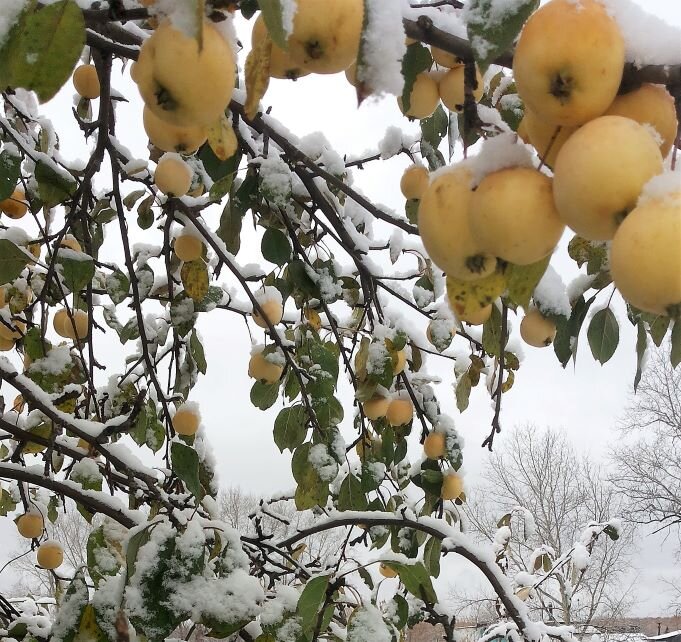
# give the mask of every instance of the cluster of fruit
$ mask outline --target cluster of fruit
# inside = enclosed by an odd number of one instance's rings
[[[63,547],[59,542],[52,540],[45,540],[39,546],[37,550],[37,562],[40,567],[47,570],[52,570],[58,568],[63,562],[64,556]],[[28,539],[37,539],[42,536],[44,529],[44,520],[40,511],[36,510],[30,510],[17,518],[16,523],[17,528],[20,535]]]

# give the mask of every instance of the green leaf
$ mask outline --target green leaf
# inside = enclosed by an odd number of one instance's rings
[[[240,236],[242,227],[243,213],[234,206],[233,199],[226,203],[221,216],[217,235],[225,244],[226,249],[233,255],[239,254],[240,246]]]
[[[549,264],[550,256],[532,264],[522,266],[509,264],[506,271],[508,298],[514,303],[524,308],[528,307],[531,296],[546,270]]]
[[[367,510],[368,502],[362,487],[361,481],[353,475],[349,473],[343,481],[340,488],[338,498],[338,507],[339,511],[356,510],[362,511]]]
[[[13,501],[12,496],[5,488],[0,488],[0,516],[7,516],[8,513],[12,512],[16,509],[17,503]]]
[[[654,344],[658,347],[660,347],[668,330],[671,321],[670,317],[657,315],[646,315],[645,317],[649,322],[649,332]]]
[[[130,193],[121,200],[128,211],[132,210],[135,204],[140,198],[146,194],[146,189],[139,189],[141,190],[136,190]]]
[[[196,331],[197,330],[193,330],[191,335],[189,344],[190,350],[198,369],[202,374],[206,375],[207,365],[204,349]]]
[[[670,359],[672,367],[676,368],[679,363],[681,363],[681,320],[677,319],[674,323],[671,335],[671,350]]]
[[[619,534],[617,530],[617,529],[610,525],[607,525],[603,530],[604,533],[613,541],[615,541],[619,539]]]
[[[278,397],[280,381],[269,384],[262,381],[256,381],[252,386],[250,394],[251,403],[257,408],[261,410],[266,410],[272,406],[276,401]]]
[[[449,125],[449,119],[441,104],[438,106],[433,115],[420,121],[422,137],[420,148],[422,156],[426,158],[431,172],[445,165],[445,159],[438,150],[439,145],[447,133]]]
[[[297,614],[301,619],[301,625],[304,631],[308,632],[314,630],[319,614],[322,609],[326,599],[327,590],[329,585],[329,576],[319,576],[313,578],[308,581],[298,601],[297,608]]]
[[[493,356],[499,357],[502,351],[501,340],[501,335],[502,315],[496,305],[493,305],[490,317],[485,322],[483,326],[482,342],[485,352]]]
[[[436,578],[439,577],[440,571],[440,562],[442,545],[442,541],[436,537],[431,537],[426,544],[424,550],[424,563],[431,576]]]
[[[29,254],[7,239],[0,239],[0,285],[14,281],[21,273],[31,259]]]
[[[109,545],[104,534],[104,528],[101,525],[90,533],[87,540],[86,548],[88,572],[96,588],[101,580],[104,576],[112,576],[117,574],[120,569],[120,561]]]
[[[86,287],[91,281],[95,272],[94,260],[86,254],[80,252],[76,258],[71,251],[60,250],[57,255],[56,263],[61,269],[61,273],[65,283],[71,292],[77,292]]]
[[[643,360],[647,346],[647,334],[645,325],[640,319],[637,323],[637,339],[636,343],[637,367],[634,382],[634,391],[636,391],[642,375]]]
[[[470,376],[468,372],[464,372],[460,377],[457,383],[455,392],[457,409],[461,412],[463,412],[468,408],[470,394],[472,387]]]
[[[55,631],[59,631],[60,635],[60,639],[64,642],[74,642],[84,610],[88,604],[89,596],[88,589],[83,576],[82,572],[78,572],[70,583],[58,610],[53,625]]]
[[[200,499],[205,495],[199,480],[199,460],[198,455],[194,449],[186,445],[179,442],[173,442],[171,445],[171,450],[172,470],[185,484],[188,490],[196,497]]]
[[[291,247],[288,237],[282,232],[275,228],[267,228],[262,238],[261,249],[263,257],[268,261],[277,265],[282,266],[290,260],[291,256]]]
[[[404,84],[402,96],[402,108],[405,113],[411,108],[410,98],[414,83],[417,76],[431,67],[433,60],[429,49],[420,43],[413,43],[407,47],[407,51],[402,60],[402,74],[404,78]]]
[[[283,11],[281,0],[258,0],[262,15],[271,39],[276,45],[282,49],[287,50],[288,46],[287,34],[284,28],[282,15]]]
[[[307,412],[304,406],[299,403],[291,407],[282,409],[275,420],[274,425],[274,441],[282,453],[287,448],[292,452],[303,443],[307,433],[307,421],[308,417]]]
[[[593,317],[590,323],[587,334],[590,347],[594,358],[602,364],[606,363],[613,355],[619,342],[619,328],[617,320],[612,311],[608,308],[604,308],[596,313]]]
[[[126,299],[130,290],[130,282],[127,275],[117,268],[115,268],[113,272],[107,275],[105,281],[105,287],[109,296],[114,304],[118,304]]]
[[[19,180],[21,164],[21,157],[10,154],[7,150],[3,150],[0,154],[0,201],[9,198],[12,194]]]
[[[0,52],[0,85],[18,87],[35,91],[42,102],[49,101],[69,78],[85,44],[85,27],[83,14],[74,0],[62,0],[36,10],[33,2],[30,9],[22,14],[18,22],[13,27]]]
[[[140,202],[137,208],[137,223],[140,228],[144,230],[151,228],[154,221],[154,215],[152,207],[154,203],[154,195],[152,193]]]
[[[65,174],[59,173],[47,164],[41,161],[36,164],[35,173],[35,177],[38,184],[38,191],[40,198],[46,206],[52,207],[66,200],[76,192],[77,185],[74,179]]]
[[[140,548],[149,541],[151,528],[155,525],[149,525],[137,532],[128,539],[126,547],[126,583],[129,583],[135,572],[137,557]]]
[[[468,38],[472,46],[474,55],[482,73],[486,70],[490,63],[504,53],[510,50],[523,25],[528,18],[539,6],[539,0],[522,0],[512,3],[509,8],[502,11],[494,0],[470,0],[466,6],[468,18],[467,23]]]
[[[566,320],[563,316],[557,315],[551,317],[557,325],[557,334],[554,340],[554,351],[562,366],[565,367],[571,358],[576,356],[579,335],[584,321],[585,320],[589,309],[595,300],[595,295],[586,301],[583,296],[579,297],[573,304],[573,308],[570,318]]]
[[[389,561],[384,564],[398,572],[400,579],[408,591],[416,597],[430,604],[438,604],[438,599],[427,570],[420,562],[412,565],[408,565]]]
[[[400,593],[393,596],[393,602],[395,602],[395,607],[391,610],[397,620],[392,622],[398,631],[403,629],[407,626],[409,613],[409,606],[407,601]]]
[[[303,510],[313,508],[319,505],[324,505],[328,497],[329,492],[328,488],[328,484],[323,482],[316,470],[309,461],[309,456],[311,444],[307,443],[301,446],[294,452],[291,464],[292,471],[294,478],[298,484],[295,495],[295,502],[298,510]]]

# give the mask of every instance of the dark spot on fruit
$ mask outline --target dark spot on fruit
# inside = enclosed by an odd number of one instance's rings
[[[324,54],[324,52],[320,42],[317,40],[313,40],[307,42],[305,46],[305,50],[307,54],[311,59],[316,60],[322,58]]]
[[[474,274],[478,274],[484,271],[486,261],[484,255],[477,255],[469,256],[465,261],[465,266],[470,272]]]
[[[555,74],[551,80],[549,93],[556,98],[562,105],[568,102],[574,90],[574,80],[572,76],[565,72]]]

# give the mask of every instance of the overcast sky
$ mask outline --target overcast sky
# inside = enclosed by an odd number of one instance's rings
[[[252,407],[247,398],[252,383],[246,373],[250,349],[249,335],[241,317],[218,311],[202,316],[198,326],[207,349],[208,371],[192,393],[192,399],[199,402],[208,436],[213,446],[222,486],[240,485],[257,493],[266,494],[293,487],[289,453],[281,455],[272,440],[272,425],[281,403],[264,413]],[[503,429],[530,422],[540,426],[552,425],[565,431],[578,450],[603,460],[610,445],[620,437],[613,429],[629,397],[635,369],[634,335],[621,307],[618,312],[621,330],[620,345],[612,360],[601,368],[590,356],[585,337],[581,343],[576,366],[561,370],[552,350],[526,349],[524,361],[511,391],[503,399]],[[264,102],[273,105],[272,114],[299,136],[321,130],[341,154],[355,155],[374,147],[391,124],[410,132],[418,129],[400,114],[393,97],[367,102],[357,109],[354,89],[341,76],[310,76],[294,83],[273,80]],[[459,416],[451,387],[453,376],[450,361],[434,358],[427,361],[428,372],[441,376],[444,383],[437,388],[443,411],[452,415],[466,440],[465,459],[468,485],[473,488],[487,452],[478,447],[489,430],[492,411],[486,389],[474,390],[468,410]],[[636,589],[641,598],[636,614],[659,614],[667,601],[660,595],[662,574],[681,576],[672,566],[672,548],[659,537],[643,540],[636,562],[639,578]],[[400,173],[407,164],[406,157],[368,165],[366,171],[354,171],[356,184],[373,200],[402,213],[404,205],[398,186]],[[115,87],[132,101],[118,107],[118,137],[141,158],[148,156],[141,127],[141,105],[127,76],[116,78]],[[54,121],[62,142],[61,152],[67,159],[86,154],[70,113],[73,91],[70,83],[43,109]],[[681,25],[681,6],[676,0],[638,0],[646,9],[671,23]],[[566,270],[566,282],[575,269],[563,250],[551,262],[560,270]],[[106,346],[113,368],[122,369],[119,348],[113,338]],[[13,525],[0,519],[0,537],[3,542],[13,540]],[[12,584],[14,578],[8,569],[0,577],[0,590]],[[214,208],[206,217],[215,229],[220,209]],[[345,385],[346,416],[351,418],[349,386]],[[0,567],[9,556],[10,545],[0,550]],[[497,448],[504,448],[504,433],[497,437]],[[344,421],[344,433],[351,439],[349,420]],[[419,447],[416,433],[412,437],[414,455]],[[246,245],[254,240],[253,232],[246,232]],[[238,32],[243,41],[251,38],[243,29]]]

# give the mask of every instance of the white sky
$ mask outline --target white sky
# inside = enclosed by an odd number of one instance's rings
[[[207,376],[201,378],[191,397],[200,404],[204,423],[217,460],[222,486],[239,485],[262,495],[294,487],[288,452],[281,456],[271,437],[273,421],[282,403],[265,413],[253,408],[247,398],[252,382],[246,373],[251,343],[246,327],[239,316],[219,311],[202,316],[198,325],[209,358]],[[635,368],[634,335],[621,307],[618,312],[621,330],[620,345],[612,360],[602,367],[593,362],[584,336],[581,344],[576,366],[561,370],[552,350],[525,349],[526,356],[511,391],[504,397],[503,428],[530,422],[540,426],[553,425],[564,429],[577,448],[600,459],[620,436],[612,430],[628,399]],[[399,113],[394,97],[367,102],[357,109],[355,94],[342,75],[305,77],[295,83],[273,80],[264,102],[274,106],[271,113],[298,136],[321,130],[340,154],[356,155],[369,148],[374,148],[388,126],[395,125],[405,130],[418,129]],[[443,411],[452,415],[467,442],[464,454],[468,485],[473,487],[487,452],[478,447],[489,430],[492,413],[488,394],[481,385],[471,396],[471,406],[459,416],[451,387],[453,375],[449,361],[433,358],[428,361],[428,371],[441,376],[445,382],[437,389]],[[661,593],[660,576],[681,576],[672,566],[672,546],[665,546],[660,537],[643,540],[636,562],[638,577],[636,588],[640,601],[635,615],[660,614],[668,601]],[[403,212],[404,201],[398,189],[399,176],[408,163],[406,156],[384,162],[370,163],[365,171],[354,171],[356,184],[374,201]],[[118,107],[119,138],[141,158],[147,157],[146,140],[141,133],[141,104],[127,76],[115,82],[115,88],[133,100]],[[81,137],[70,114],[73,91],[69,83],[43,110],[54,121],[62,143],[61,152],[67,159],[85,155]],[[673,24],[681,25],[681,4],[675,0],[637,0],[644,8]],[[114,339],[105,347],[113,367],[121,369],[120,349]],[[3,542],[14,542],[14,526],[7,520],[0,520],[0,537]],[[551,262],[560,270],[575,269],[563,250]],[[16,581],[9,569],[0,574],[0,591]],[[9,558],[16,545],[9,544],[0,551],[0,566]],[[351,417],[349,386],[345,386],[346,417]],[[217,228],[218,209],[206,219]],[[496,448],[504,447],[504,433],[497,437]],[[411,441],[416,454],[418,433],[415,429]],[[250,31],[239,31],[241,39],[250,40]],[[255,238],[250,232],[241,247]],[[137,229],[131,214],[131,230]],[[119,315],[125,318],[126,312],[119,308]],[[350,421],[344,422],[346,436]]]

